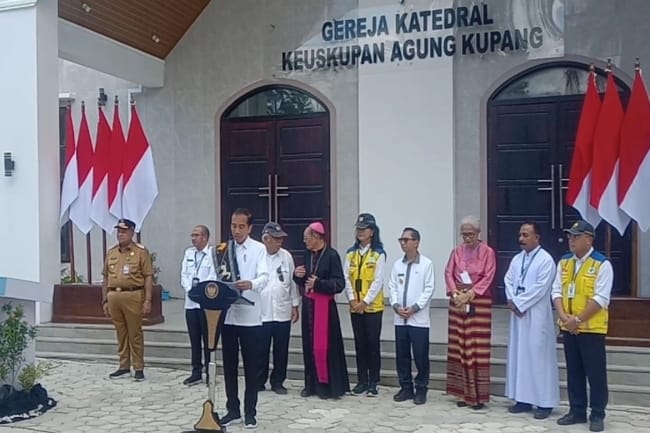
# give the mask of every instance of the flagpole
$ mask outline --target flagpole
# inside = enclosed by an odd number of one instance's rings
[[[86,233],[86,249],[87,261],[88,283],[89,285],[92,284],[92,270],[91,249],[91,242],[90,233]]]
[[[106,233],[103,229],[102,232],[102,244],[103,258],[103,262],[105,262],[107,249],[107,240]]]
[[[69,227],[69,248],[70,270],[70,274],[72,283],[76,283],[76,271],[75,264],[74,243],[73,236],[74,228],[72,223],[69,219],[67,223]]]

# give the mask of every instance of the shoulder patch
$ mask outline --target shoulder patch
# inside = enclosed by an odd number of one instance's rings
[[[146,249],[144,245],[138,243],[134,243],[136,246],[137,247],[144,250],[145,249]]]
[[[603,262],[608,260],[608,258],[602,253],[594,250],[591,255],[591,259],[592,258],[596,261]]]

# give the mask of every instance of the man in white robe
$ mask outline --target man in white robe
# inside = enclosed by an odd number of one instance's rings
[[[541,247],[539,228],[536,223],[530,222],[522,225],[519,232],[519,241],[522,251],[514,257],[504,278],[506,295],[511,315],[507,362],[506,393],[508,398],[515,400],[515,404],[508,409],[510,413],[531,412],[536,405],[534,419],[545,419],[550,415],[552,408],[559,405],[559,380],[556,347],[556,334],[550,296],[556,269],[554,260],[550,254]]]

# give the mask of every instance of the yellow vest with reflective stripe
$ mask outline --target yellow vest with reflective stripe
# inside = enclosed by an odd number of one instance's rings
[[[586,307],[588,300],[593,298],[595,293],[597,276],[600,267],[607,259],[604,255],[594,250],[581,266],[574,278],[574,269],[576,261],[572,254],[565,255],[560,261],[558,265],[561,269],[562,297],[563,308],[566,313],[572,315],[579,315]],[[579,325],[579,332],[606,334],[608,329],[608,310],[602,307],[596,314],[586,321],[582,321]],[[569,296],[569,286],[574,282],[575,284],[575,296],[571,299]],[[562,325],[561,330],[566,330]]]
[[[348,250],[347,259],[350,265],[348,278],[352,286],[352,289],[355,299],[362,301],[366,296],[375,277],[375,272],[377,263],[380,257],[384,253],[371,250],[366,251],[365,258],[360,254],[358,249]],[[372,302],[368,305],[364,311],[370,313],[383,311],[384,307],[384,303],[383,286]],[[357,294],[356,287],[356,280],[361,279],[361,291]]]

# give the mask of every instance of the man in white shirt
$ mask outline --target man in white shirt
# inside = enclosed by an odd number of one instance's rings
[[[259,389],[264,391],[266,380],[270,379],[271,390],[278,394],[287,394],[287,390],[283,385],[287,372],[288,358],[291,324],[297,322],[299,318],[298,308],[300,304],[300,296],[296,285],[292,278],[295,267],[293,258],[289,252],[282,247],[283,240],[287,235],[278,223],[268,222],[262,230],[262,240],[266,248],[266,262],[269,273],[269,279],[266,287],[261,293],[262,324],[261,347],[262,351],[261,356],[262,364],[260,374]],[[269,352],[273,343],[273,370],[269,379]]]
[[[534,419],[545,419],[550,415],[552,408],[558,406],[560,401],[555,328],[552,308],[549,299],[556,268],[553,257],[541,247],[539,227],[536,222],[527,222],[521,225],[519,232],[519,243],[522,249],[512,260],[504,278],[506,296],[511,313],[507,360],[506,395],[516,403],[508,409],[510,413],[532,412],[532,405],[537,407],[534,414]]]
[[[571,253],[567,254],[559,261],[551,295],[557,312],[563,341],[567,370],[567,385],[570,408],[568,413],[556,421],[560,425],[569,425],[587,422],[587,404],[591,407],[589,431],[599,432],[604,430],[605,409],[608,401],[607,373],[605,340],[608,329],[608,311],[613,281],[613,269],[610,261],[604,255],[593,248],[595,233],[594,227],[586,221],[578,220],[566,232]],[[589,398],[587,398],[587,380],[589,384]]]
[[[205,366],[207,383],[208,366],[210,359],[210,353],[208,349],[208,343],[207,324],[205,315],[199,304],[189,299],[188,292],[199,282],[210,280],[216,280],[216,274],[210,247],[208,243],[210,234],[208,228],[203,225],[197,225],[191,232],[192,247],[186,249],[183,258],[180,277],[181,285],[185,292],[185,317],[190,341],[192,372],[190,376],[183,381],[184,385],[194,385],[202,382],[202,371]],[[204,363],[202,363],[202,352]]]
[[[432,261],[418,252],[420,234],[415,228],[406,227],[399,239],[400,245],[405,255],[394,263],[389,281],[390,297],[390,303],[395,313],[394,319],[396,347],[396,362],[400,391],[392,397],[396,403],[412,399],[415,404],[425,404],[429,377],[429,333],[430,323],[429,308],[434,289],[434,273]],[[411,349],[417,370],[417,375],[413,381],[411,369]]]
[[[240,401],[238,397],[238,376],[239,350],[241,346],[245,382],[244,413],[244,428],[253,428],[257,427],[256,414],[256,407],[259,382],[260,351],[259,346],[259,337],[261,333],[262,319],[260,292],[265,289],[268,279],[268,273],[266,263],[266,250],[263,244],[250,238],[252,227],[252,214],[246,209],[236,209],[231,216],[231,233],[234,243],[236,266],[230,271],[239,273],[231,276],[236,288],[244,292],[243,296],[254,303],[254,305],[232,304],[227,311],[221,333],[224,376],[227,400],[227,414],[220,420],[223,426],[241,422]]]

